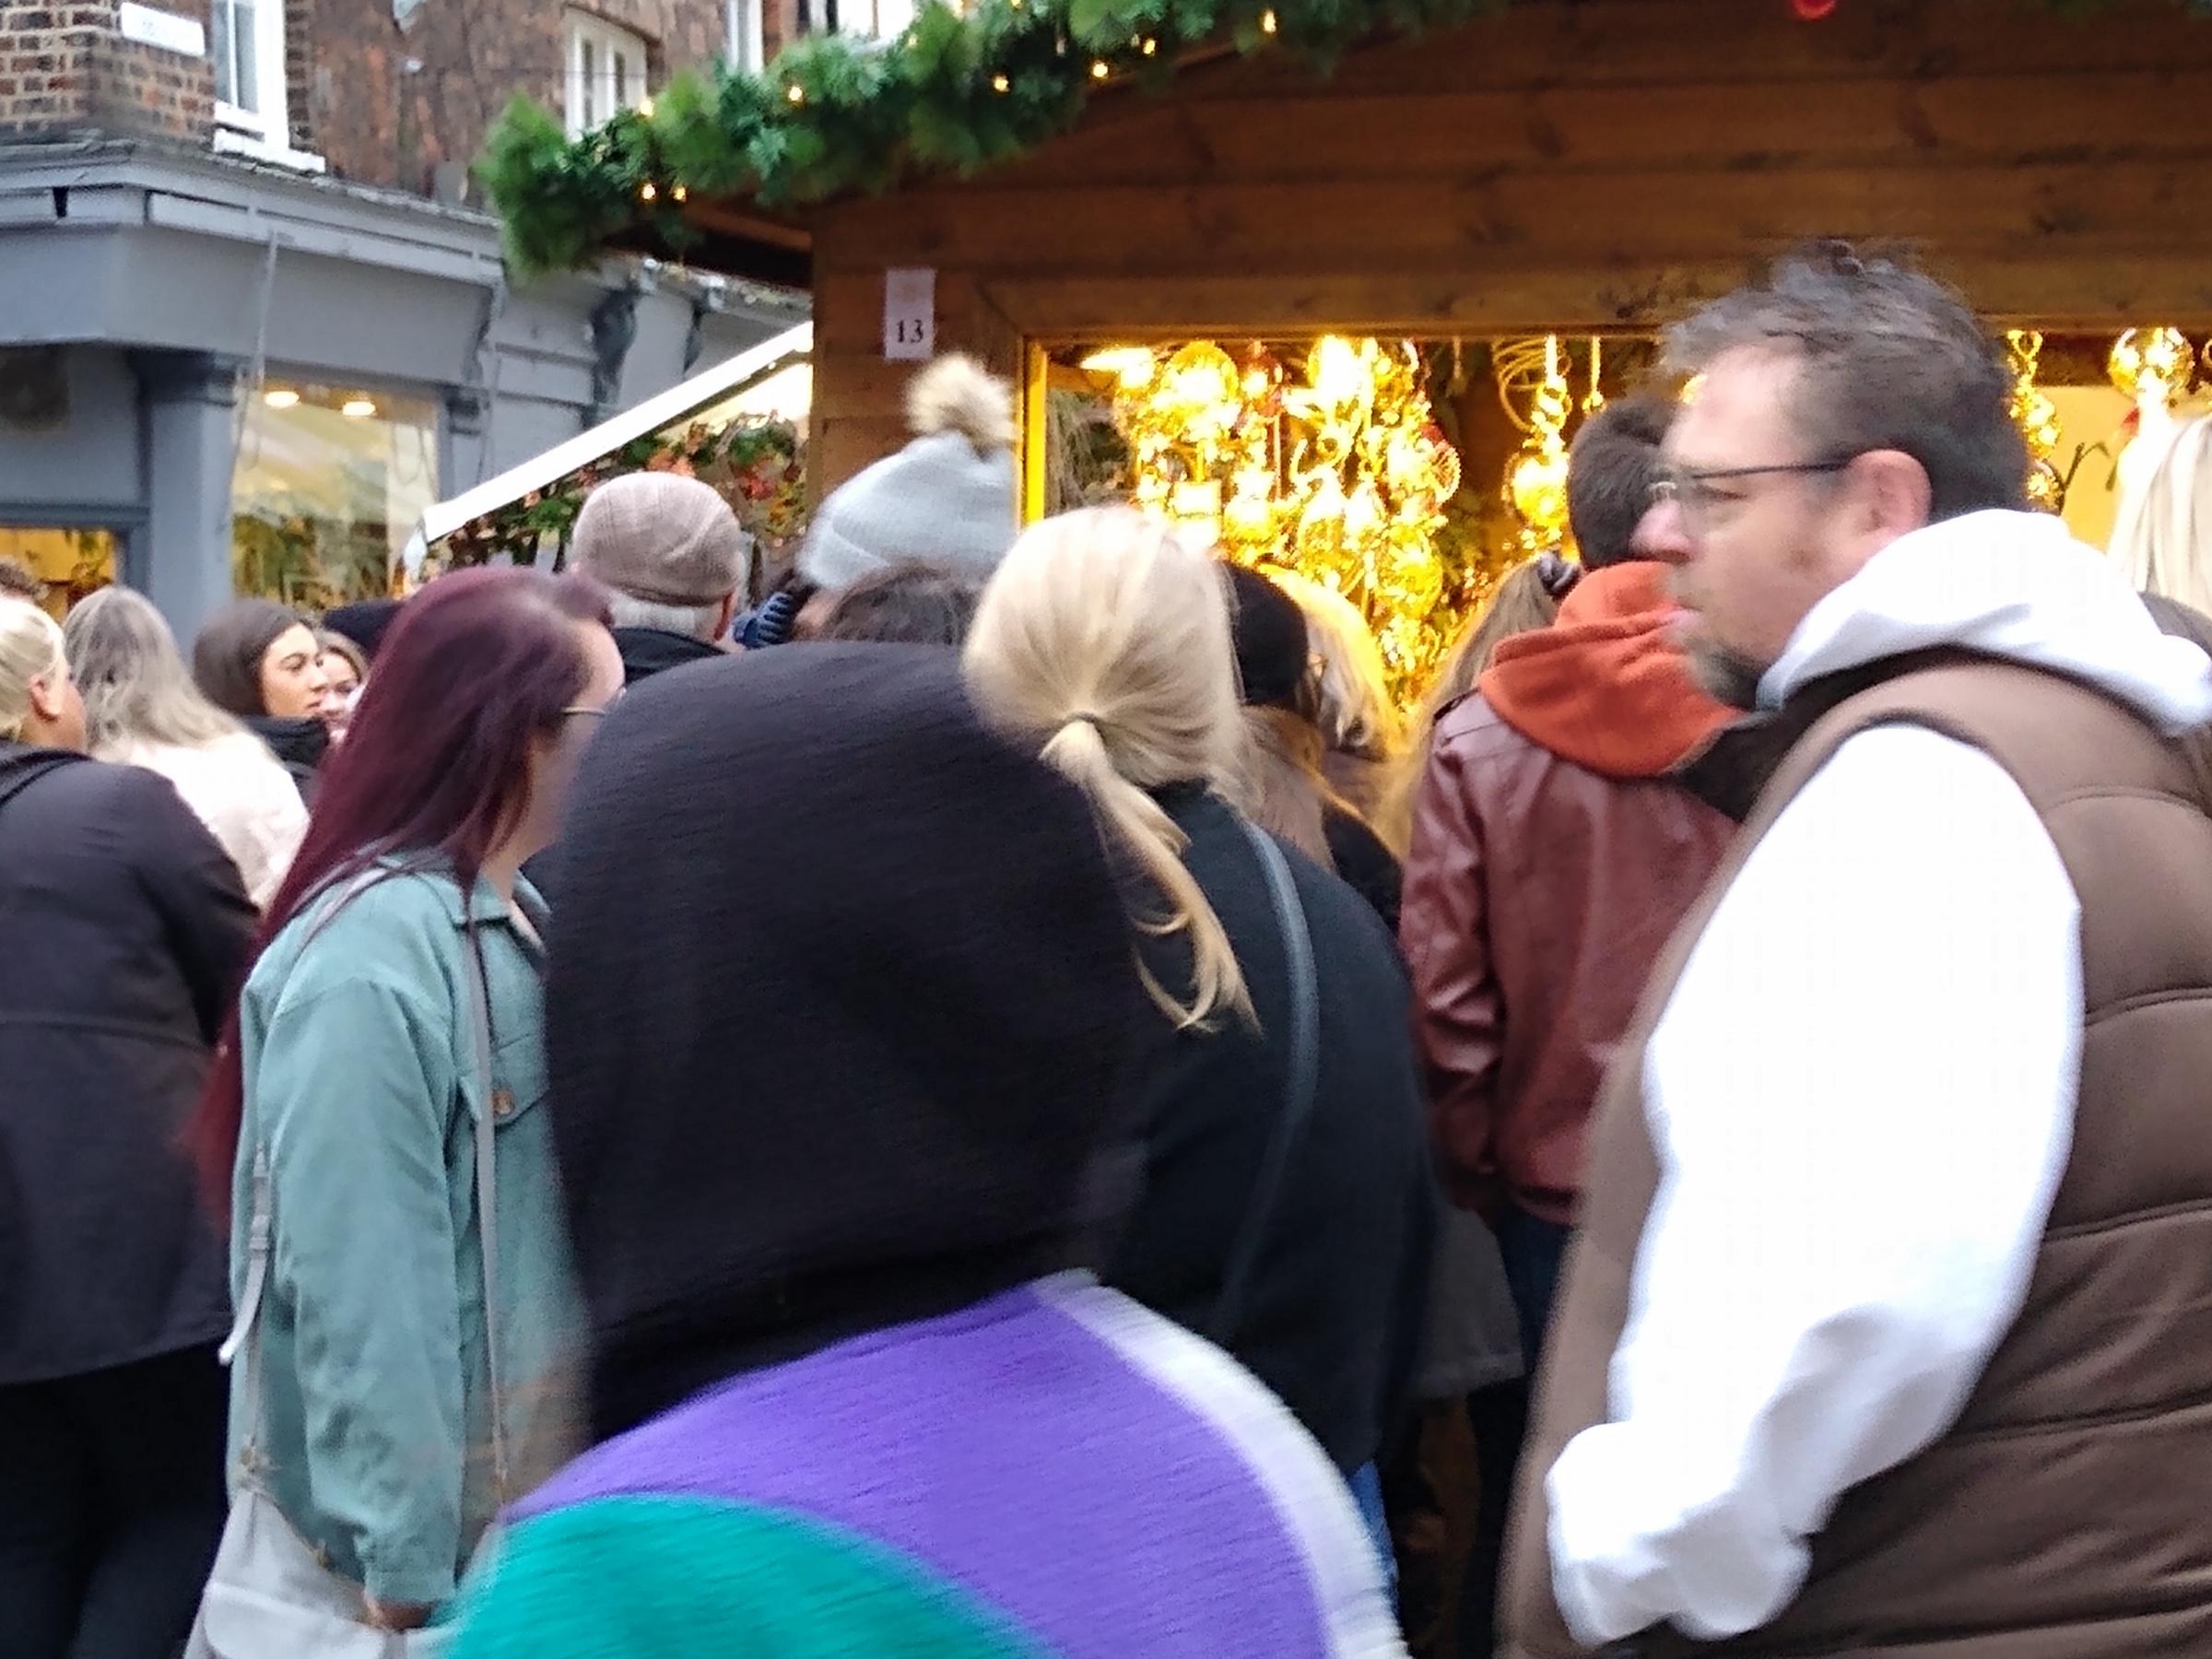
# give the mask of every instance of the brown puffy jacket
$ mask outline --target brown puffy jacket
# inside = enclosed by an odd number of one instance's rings
[[[1547,1220],[1573,1219],[1585,1128],[1602,1077],[1654,959],[1715,865],[1735,826],[1671,775],[1704,752],[1733,714],[1698,688],[1673,637],[1663,567],[1638,561],[1591,573],[1575,588],[1552,628],[1506,641],[1473,695],[1439,719],[1418,798],[1406,876],[1401,938],[1415,981],[1417,1032],[1430,1088],[1434,1136],[1454,1200],[1486,1209],[1502,1195]]]

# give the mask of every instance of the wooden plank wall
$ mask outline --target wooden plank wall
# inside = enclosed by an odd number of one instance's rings
[[[2190,20],[2173,0],[2127,0],[2093,21],[2070,21],[2016,0],[1848,0],[1824,23],[1798,23],[1782,0],[1535,0],[1446,35],[1357,53],[1322,81],[1279,53],[1190,71],[1165,98],[1113,88],[1097,96],[1083,129],[1024,159],[977,177],[825,209],[816,228],[816,478],[830,484],[900,442],[900,369],[879,359],[883,269],[899,265],[938,270],[938,338],[1015,369],[1023,339],[1352,329],[1423,335],[1649,328],[1735,282],[1774,251],[1817,234],[1909,243],[1994,315],[2091,329],[2164,321],[2212,331],[2212,23]]]

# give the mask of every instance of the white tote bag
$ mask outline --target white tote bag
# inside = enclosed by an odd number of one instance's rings
[[[183,1659],[441,1659],[453,1641],[449,1628],[392,1632],[370,1626],[364,1589],[330,1571],[253,1477],[262,1420],[258,1316],[265,1284],[271,1219],[269,1164],[265,1149],[256,1148],[247,1276],[234,1325],[220,1352],[226,1364],[243,1351],[250,1430],[241,1460],[241,1476]],[[468,931],[475,1051],[484,1108],[476,1114],[477,1195],[483,1272],[495,1493],[503,1504],[506,1496],[507,1459],[500,1405],[495,1299],[496,1223],[488,992],[480,947],[472,923]]]

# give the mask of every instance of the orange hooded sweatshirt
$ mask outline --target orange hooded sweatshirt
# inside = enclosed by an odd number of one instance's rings
[[[1570,761],[1607,777],[1623,779],[1661,777],[1699,756],[1738,714],[1711,696],[1697,681],[1672,629],[1678,607],[1666,589],[1667,566],[1638,559],[1586,573],[1569,594],[1552,626],[1503,641],[1478,683],[1479,691],[1501,719],[1531,741]]]

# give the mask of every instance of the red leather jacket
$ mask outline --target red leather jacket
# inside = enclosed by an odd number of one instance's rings
[[[1658,954],[1719,860],[1735,825],[1669,775],[1704,750],[1733,715],[1697,687],[1672,640],[1661,568],[1639,562],[1594,572],[1576,587],[1552,628],[1505,641],[1478,688],[1435,724],[1406,865],[1401,938],[1415,982],[1417,1035],[1430,1086],[1433,1134],[1454,1200],[1486,1209],[1504,1196],[1546,1219],[1571,1221],[1579,1189],[1585,1124],[1602,1078]]]

